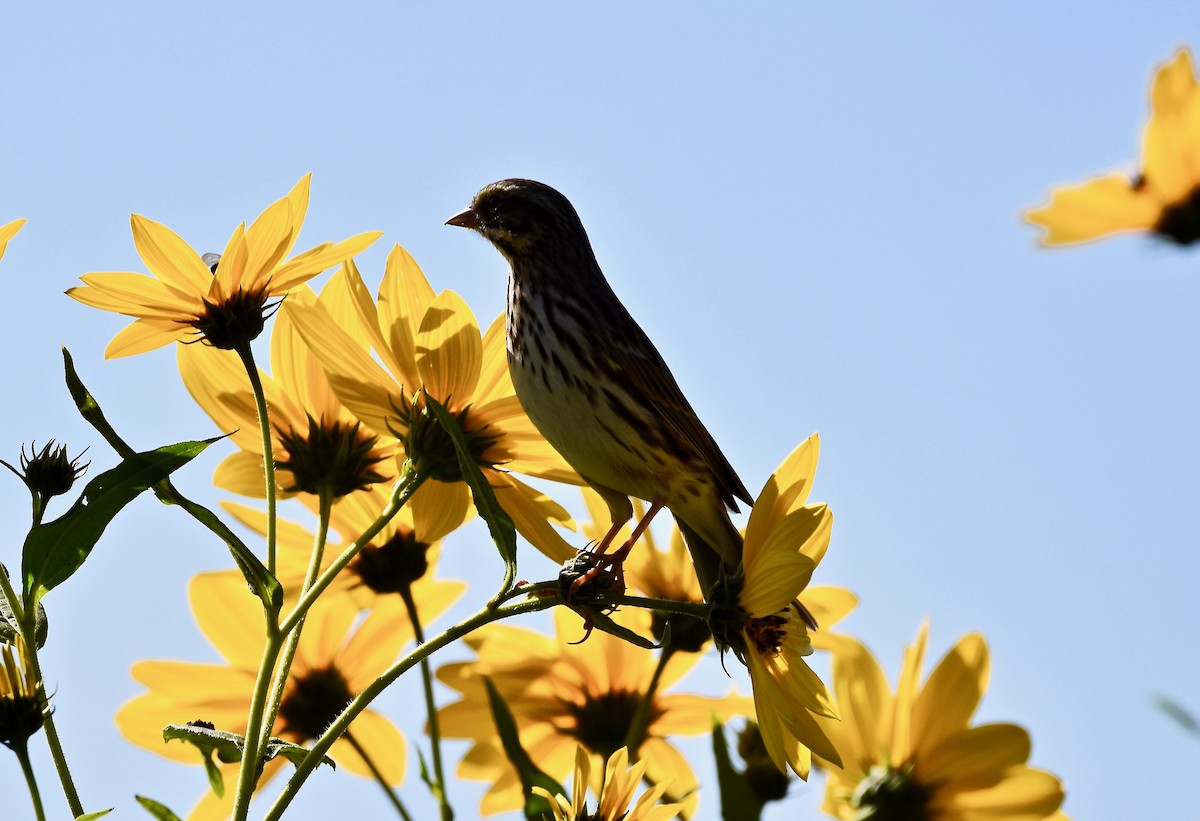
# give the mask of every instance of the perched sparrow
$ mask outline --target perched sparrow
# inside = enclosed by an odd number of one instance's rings
[[[608,505],[613,526],[596,550],[602,554],[632,515],[631,496],[648,501],[651,507],[624,546],[614,555],[618,564],[658,510],[666,506],[680,524],[706,597],[724,568],[730,574],[741,564],[742,538],[728,516],[738,498],[751,504],[752,498],[691,407],[656,348],[620,302],[603,276],[577,212],[563,195],[543,183],[511,178],[484,187],[469,207],[446,223],[472,229],[491,241],[510,263],[507,306],[507,353],[516,394],[536,427]]]

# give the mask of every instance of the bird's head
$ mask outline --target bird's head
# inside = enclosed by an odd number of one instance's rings
[[[476,194],[470,207],[450,218],[446,223],[475,230],[489,240],[513,263],[556,247],[577,248],[582,240],[583,247],[590,249],[581,221],[568,199],[550,186],[527,179],[507,179],[488,185]]]

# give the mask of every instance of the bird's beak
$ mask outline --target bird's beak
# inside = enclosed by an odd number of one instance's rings
[[[478,229],[480,224],[477,212],[470,207],[448,219],[445,224],[457,226],[469,229]]]

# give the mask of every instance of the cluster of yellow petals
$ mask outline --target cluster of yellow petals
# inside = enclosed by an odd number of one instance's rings
[[[1116,171],[1079,184],[1055,189],[1048,204],[1025,212],[1026,220],[1044,229],[1042,243],[1049,246],[1078,243],[1122,232],[1153,232],[1182,244],[1200,240],[1200,218],[1196,213],[1200,191],[1200,87],[1189,50],[1181,48],[1173,58],[1155,72],[1151,90],[1151,114],[1143,134],[1140,174],[1134,178]],[[1173,215],[1184,215],[1182,219],[1171,219]]]
[[[670,803],[662,804],[658,803],[668,785],[658,783],[642,794],[630,809],[630,803],[636,790],[646,771],[647,762],[643,760],[629,767],[627,750],[624,746],[612,754],[606,763],[602,781],[597,793],[598,803],[594,812],[587,809],[586,797],[591,779],[591,755],[582,747],[577,747],[571,801],[562,795],[555,795],[536,785],[531,790],[550,802],[555,821],[668,821],[679,816],[684,808],[682,804]]]

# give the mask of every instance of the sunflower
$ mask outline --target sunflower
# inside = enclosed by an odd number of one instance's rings
[[[270,353],[272,374],[258,372],[270,412],[274,437],[273,450],[277,465],[276,480],[282,496],[301,492],[313,496],[325,488],[336,498],[395,479],[397,447],[393,439],[366,428],[338,401],[317,361],[299,335],[288,312],[279,316],[272,332]],[[244,365],[236,353],[201,345],[181,345],[177,347],[178,366],[186,388],[223,433],[227,433],[240,450],[224,460],[215,472],[214,483],[228,490],[260,499],[264,496],[262,443],[253,391]],[[336,304],[341,290],[325,286],[319,301],[335,313],[349,306]],[[318,301],[304,284],[293,291],[288,300],[311,302]]]
[[[543,788],[535,786],[531,790],[550,801],[555,821],[667,821],[677,817],[684,807],[678,803],[657,804],[667,785],[658,784],[643,793],[631,810],[629,805],[634,793],[646,770],[647,762],[641,761],[629,768],[627,748],[622,747],[611,755],[606,763],[603,778],[597,793],[597,808],[593,814],[586,809],[586,797],[591,778],[591,755],[581,746],[576,747],[573,789],[573,797],[570,801],[564,795],[553,795]]]
[[[464,640],[479,655],[475,661],[445,665],[438,670],[438,679],[464,696],[439,711],[443,736],[470,739],[473,744],[457,770],[461,777],[491,783],[481,803],[481,814],[491,814],[522,807],[521,784],[498,743],[482,677],[489,677],[515,715],[522,745],[539,767],[553,777],[562,778],[571,770],[578,745],[586,748],[598,769],[623,745],[636,712],[653,679],[658,661],[658,654],[606,633],[595,632],[584,644],[567,644],[581,636],[579,621],[568,608],[555,609],[555,638],[502,624],[476,632]],[[687,760],[668,740],[670,736],[696,736],[711,733],[714,716],[721,721],[752,713],[752,700],[733,692],[722,698],[666,692],[700,660],[697,653],[673,653],[667,661],[649,708],[649,721],[637,756],[646,763],[646,775],[653,784],[669,784],[672,795],[687,795],[682,801],[686,815],[692,815],[698,802],[696,778]],[[624,626],[644,634],[650,620],[645,611],[628,608],[615,616]],[[599,779],[591,784],[599,792]]]
[[[201,630],[225,659],[224,665],[145,660],[132,666],[132,676],[149,690],[121,707],[115,719],[119,729],[129,741],[173,760],[194,764],[201,762],[194,747],[173,743],[164,745],[162,734],[165,725],[201,720],[227,732],[245,733],[250,700],[264,639],[251,625],[261,624],[261,608],[236,572],[196,575],[189,585],[189,601]],[[347,597],[322,598],[310,611],[272,735],[300,744],[317,737],[349,701],[396,660],[402,647],[412,639],[412,629],[399,604],[377,608],[355,627],[358,609]],[[367,757],[393,787],[402,782],[405,769],[405,739],[390,721],[378,713],[367,709],[353,722],[348,733],[333,744],[330,754],[341,768],[365,777],[373,777]],[[226,789],[224,799],[207,792],[188,815],[189,821],[214,821],[228,817],[235,790]],[[270,779],[285,764],[280,757],[265,764],[260,784]],[[237,765],[222,765],[228,787]],[[431,617],[436,614],[434,605],[424,604]]]
[[[0,259],[4,255],[8,243],[24,225],[27,219],[19,219],[0,227]]]
[[[288,260],[308,208],[310,175],[305,175],[287,196],[270,205],[247,229],[243,223],[235,229],[221,256],[204,259],[168,227],[134,213],[130,219],[135,247],[152,276],[128,272],[83,274],[83,285],[69,289],[66,294],[85,304],[137,318],[110,342],[105,353],[108,358],[133,355],[161,347],[171,342],[202,338],[215,347],[235,349],[257,337],[263,329],[271,298],[280,297],[315,275],[363,251],[381,235],[378,231],[364,233],[338,243],[324,243]]]
[[[43,727],[46,712],[43,708],[38,684],[29,650],[22,636],[18,633],[13,638],[13,644],[0,643],[0,743],[23,754],[29,738]]]
[[[791,453],[769,478],[752,509],[745,536],[742,573],[732,579],[715,595],[710,625],[720,650],[732,650],[750,669],[757,718],[768,753],[781,772],[787,765],[802,778],[807,778],[811,761],[810,750],[829,760],[837,760],[837,751],[813,715],[836,717],[833,703],[823,683],[803,660],[814,651],[810,633],[817,623],[813,614],[800,599],[829,544],[833,516],[825,505],[805,505],[817,464],[819,441],[815,434]]]
[[[659,549],[651,530],[644,531],[636,548],[631,551],[624,565],[625,580],[632,588],[649,597],[700,604],[704,601],[694,567],[678,527],[673,522],[669,527],[666,549]],[[819,649],[829,649],[821,644],[829,637],[827,629],[847,616],[858,605],[857,597],[849,590],[833,586],[806,587],[800,594],[800,601],[823,629],[812,635],[813,646]],[[654,612],[652,616],[652,632],[656,640],[662,641],[664,624],[670,623],[671,649],[689,652],[701,652],[711,638],[708,625],[697,618],[685,615]],[[607,506],[596,492],[586,487],[582,491],[591,520],[580,525],[581,532],[591,540],[602,539],[610,526]],[[633,499],[636,521],[644,515],[643,502]],[[624,543],[630,531],[627,525],[618,534],[616,543]]]
[[[400,593],[402,586],[410,589],[414,598],[439,612],[448,608],[465,590],[465,584],[458,581],[434,580],[432,570],[437,561],[441,540],[469,516],[465,506],[454,510],[448,505],[464,501],[458,496],[442,500],[433,495],[419,493],[378,533],[334,580],[322,597],[348,595],[359,609],[369,609],[379,604],[382,597]],[[342,538],[325,549],[322,571],[375,520],[389,501],[389,493],[377,485],[367,492],[352,494],[333,504],[329,525]],[[300,592],[315,537],[307,529],[291,521],[279,520],[277,524],[278,554],[277,576],[290,600]],[[263,535],[267,530],[267,517],[261,510],[225,501],[222,506],[249,527]]]
[[[468,305],[451,290],[436,295],[419,267],[403,248],[395,246],[388,258],[376,306],[352,261],[347,263],[337,281],[355,308],[356,332],[347,331],[338,317],[316,305],[289,302],[282,310],[291,314],[302,337],[320,361],[338,398],[372,431],[390,431],[422,473],[453,487],[453,492],[468,498],[452,443],[422,406],[423,392],[440,402],[458,419],[477,462],[518,531],[554,561],[561,563],[576,553],[549,523],[574,527],[565,509],[515,477],[514,473],[577,484],[581,481],[537,432],[514,393],[505,358],[503,315],[483,335]],[[379,364],[355,340],[353,333],[364,333],[384,365]]]
[[[1200,89],[1189,50],[1182,47],[1170,61],[1158,68],[1151,87],[1151,114],[1143,135],[1141,173],[1132,178],[1122,173],[1112,173],[1054,191],[1048,204],[1025,213],[1026,220],[1045,229],[1041,242],[1047,246],[1084,242],[1120,232],[1147,231],[1183,246],[1200,240]]]
[[[1065,795],[1061,782],[1050,773],[1027,766],[1031,745],[1028,732],[1015,724],[1001,723],[970,726],[969,722],[987,686],[990,659],[985,641],[978,633],[964,636],[937,666],[922,687],[919,679],[929,629],[923,624],[914,645],[907,647],[897,689],[893,694],[877,661],[863,645],[846,638],[834,651],[833,685],[841,712],[841,722],[820,720],[841,754],[841,764],[830,763],[822,810],[835,818],[858,821],[897,818],[936,821],[974,821],[978,819],[1066,819],[1059,809]]]

